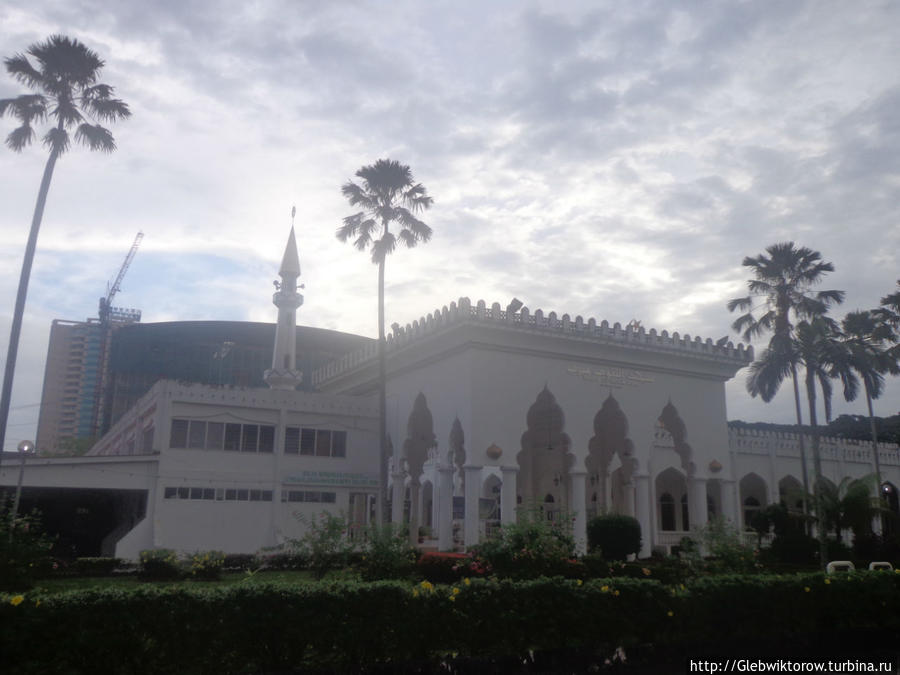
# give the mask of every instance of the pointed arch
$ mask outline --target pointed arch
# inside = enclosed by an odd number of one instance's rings
[[[677,453],[681,461],[682,468],[686,471],[689,476],[693,475],[695,467],[692,461],[692,448],[687,441],[687,432],[686,425],[680,416],[676,407],[669,400],[663,409],[658,419],[658,423],[671,435],[675,452]]]
[[[786,475],[778,482],[779,500],[790,512],[802,513],[804,493],[802,484],[798,479],[791,475]]]
[[[520,470],[517,482],[517,491],[524,503],[535,503],[543,500],[547,494],[553,494],[556,503],[564,507],[568,502],[568,474],[574,463],[574,457],[569,451],[572,441],[564,431],[565,417],[563,411],[546,384],[526,413],[527,430],[521,436],[521,449],[516,458]]]
[[[589,474],[594,475],[599,474],[605,476],[609,471],[610,464],[614,456],[618,456],[622,465],[622,480],[629,483],[637,466],[637,461],[634,457],[634,444],[628,436],[629,428],[627,417],[614,397],[610,393],[593,419],[594,436],[589,441],[589,453],[585,463]]]
[[[745,529],[749,529],[751,525],[753,517],[756,512],[760,510],[768,504],[768,489],[764,480],[758,474],[750,472],[742,477],[739,484],[740,494],[740,501],[742,508],[743,525]]]
[[[688,484],[684,473],[673,467],[669,467],[657,475],[655,479],[655,494],[658,495],[656,507],[657,511],[657,520],[661,531],[687,531],[689,523],[689,519],[685,501],[687,497]]]
[[[448,460],[454,471],[454,487],[456,494],[463,494],[465,481],[465,473],[463,469],[467,456],[465,445],[465,437],[460,420],[457,416],[453,422],[448,440]]]

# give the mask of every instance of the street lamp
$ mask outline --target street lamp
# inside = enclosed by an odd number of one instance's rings
[[[27,440],[22,440],[18,446],[18,450],[20,457],[20,466],[16,491],[12,511],[12,515],[10,520],[9,541],[12,542],[20,499],[24,472],[26,455],[34,452],[34,442]]]

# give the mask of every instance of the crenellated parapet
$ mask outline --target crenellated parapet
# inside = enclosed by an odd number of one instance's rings
[[[479,323],[532,332],[554,334],[577,340],[584,340],[607,344],[618,344],[639,350],[671,352],[731,362],[741,367],[753,361],[753,348],[740,343],[736,346],[730,340],[724,343],[689,335],[629,325],[623,326],[617,322],[611,325],[605,320],[598,322],[593,317],[585,321],[580,315],[573,318],[568,314],[559,315],[553,311],[546,314],[539,308],[532,313],[526,306],[515,312],[508,312],[495,302],[489,306],[482,299],[473,305],[469,298],[461,297],[457,302],[453,302],[402,327],[395,323],[393,332],[386,336],[386,348],[388,352],[398,349],[441,331],[452,325],[464,323]],[[377,343],[373,343],[358,351],[353,352],[316,370],[312,376],[313,385],[317,385],[356,368],[377,356]]]
[[[729,446],[732,451],[740,454],[771,455],[785,457],[800,457],[799,433],[740,427],[729,425]],[[833,437],[820,437],[820,455],[823,461],[839,461],[871,464],[873,461],[871,441]],[[891,444],[879,443],[879,464],[900,466],[900,447]],[[804,434],[805,445],[807,456],[811,459],[812,438],[811,434]]]

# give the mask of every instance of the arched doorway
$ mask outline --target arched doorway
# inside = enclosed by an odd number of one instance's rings
[[[521,438],[521,450],[517,455],[519,474],[517,482],[517,501],[525,507],[540,508],[555,518],[560,516],[569,503],[569,472],[574,462],[574,457],[569,451],[571,440],[564,431],[565,415],[546,385],[527,412],[527,429]],[[545,500],[548,495],[552,497],[552,501]]]
[[[624,487],[632,484],[633,476],[637,466],[637,461],[634,457],[634,444],[628,436],[629,426],[627,418],[616,399],[610,393],[593,419],[594,436],[589,441],[589,453],[585,463],[589,476],[591,488],[585,508],[589,511],[609,511],[616,513],[633,514],[635,505],[627,503],[629,493]],[[613,469],[615,459],[619,466]]]

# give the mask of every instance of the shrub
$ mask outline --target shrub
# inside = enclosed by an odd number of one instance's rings
[[[217,580],[221,578],[221,572],[224,564],[225,554],[220,551],[207,551],[205,552],[196,552],[187,556],[187,562],[190,576],[194,579],[201,580]]]
[[[818,544],[817,540],[800,531],[792,531],[787,533],[776,535],[773,539],[769,548],[762,551],[763,556],[766,561],[781,564],[815,566],[818,549]]]
[[[152,549],[141,551],[139,555],[140,563],[138,575],[141,580],[150,581],[167,581],[176,580],[181,577],[181,571],[175,551],[170,549]]]
[[[721,516],[712,518],[704,525],[696,530],[694,536],[703,551],[714,559],[711,563],[711,569],[732,572],[742,572],[757,571],[761,566],[758,560],[756,549],[744,543],[740,530]],[[695,558],[698,554],[692,553]]]
[[[307,569],[310,561],[306,555],[294,551],[274,550],[270,550],[260,554],[258,561],[263,570],[280,571]]]
[[[629,554],[639,554],[641,546],[641,534],[640,523],[634,517],[619,515],[601,515],[591,519],[587,525],[588,551],[592,553],[600,553],[607,560],[625,560]]]
[[[402,535],[396,527],[389,524],[380,528],[375,525],[370,527],[366,544],[358,565],[358,570],[363,580],[370,581],[385,579],[403,579],[412,576],[418,557],[418,551],[408,543],[407,537]]]
[[[304,514],[297,514],[296,518],[308,529],[300,539],[289,540],[289,545],[308,559],[310,568],[316,579],[322,579],[329,570],[345,567],[352,545],[347,536],[347,524],[344,517],[323,511],[316,517],[307,518]]]
[[[224,570],[243,571],[254,569],[260,565],[259,557],[255,554],[240,553],[240,554],[231,553],[224,556],[223,567]]]
[[[38,513],[18,514],[14,520],[11,511],[6,504],[0,501],[0,590],[26,590],[32,587],[35,579],[49,571],[53,564],[49,554],[53,542],[42,532]]]
[[[568,575],[572,569],[570,562],[575,556],[575,544],[571,532],[571,521],[566,517],[550,522],[541,511],[521,509],[516,523],[504,524],[496,536],[471,548],[470,553],[487,568],[488,572],[504,578],[521,579],[531,579],[543,576]]]
[[[418,560],[415,567],[418,575],[422,578],[432,583],[453,583],[469,575],[470,566],[473,561],[471,557],[461,553],[425,553]]]
[[[68,566],[68,571],[78,576],[93,577],[109,576],[117,569],[122,567],[125,563],[122,559],[111,557],[79,557],[72,564]]]

